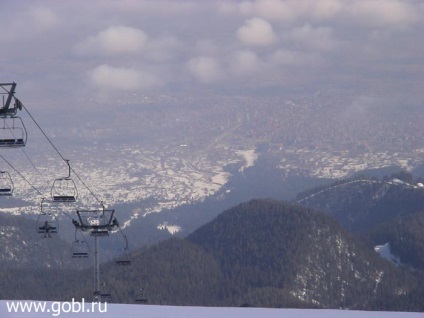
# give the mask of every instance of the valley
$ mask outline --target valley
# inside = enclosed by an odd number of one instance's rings
[[[415,108],[415,100],[404,101],[411,111],[399,118],[402,107],[394,107],[392,101],[386,105],[382,96],[372,98],[365,93],[360,94],[349,91],[327,90],[311,94],[287,94],[283,96],[232,97],[218,96],[126,96],[122,99],[103,101],[104,115],[98,117],[90,107],[84,109],[84,116],[79,116],[86,101],[67,111],[56,114],[50,110],[48,114],[41,110],[38,118],[53,142],[70,161],[79,193],[78,203],[69,209],[98,207],[99,201],[110,207],[119,204],[134,204],[138,202],[149,201],[142,209],[134,209],[120,222],[127,224],[141,216],[203,201],[221,191],[232,191],[225,187],[234,174],[243,174],[245,169],[254,166],[259,158],[272,158],[272,163],[284,179],[292,175],[326,180],[342,178],[366,169],[396,166],[410,171],[421,165],[424,144],[420,137],[423,132],[421,121],[423,115]],[[14,184],[14,197],[21,199],[16,207],[8,203],[0,207],[0,211],[15,214],[39,212],[38,203],[42,195],[49,198],[53,180],[66,174],[65,166],[28,117],[23,114],[29,132],[29,140],[25,149],[5,149],[0,151],[16,171],[3,162],[2,169],[10,171]],[[237,170],[226,168],[235,165]]]

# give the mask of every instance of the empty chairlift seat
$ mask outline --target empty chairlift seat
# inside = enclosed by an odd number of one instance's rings
[[[89,247],[86,241],[82,240],[75,240],[72,244],[72,258],[88,258],[89,256]]]
[[[9,173],[5,171],[0,171],[0,196],[11,196],[13,192],[13,183]]]
[[[126,266],[131,265],[130,251],[126,248],[121,248],[123,249],[117,249],[115,252],[115,264],[121,266]]]
[[[51,191],[52,197],[52,201],[56,203],[61,203],[76,202],[77,196],[77,189],[74,181],[70,178],[59,178],[54,181]]]
[[[26,144],[27,136],[27,132],[22,120],[20,117],[1,117],[0,122],[0,147],[6,148],[15,147],[24,147]]]
[[[77,188],[75,183],[71,176],[71,166],[70,168],[69,160],[65,160],[68,167],[68,175],[65,177],[58,178],[54,181],[51,189],[51,193],[52,201],[56,203],[69,203],[76,202],[78,194]]]

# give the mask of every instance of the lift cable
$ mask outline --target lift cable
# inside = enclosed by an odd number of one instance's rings
[[[0,154],[0,156],[15,172],[26,182],[40,195],[44,198],[45,197],[43,193],[36,187],[23,175],[7,160],[4,156]]]
[[[22,103],[22,106],[39,129],[50,144],[61,158],[64,161],[69,165],[69,160],[64,157],[53,143],[32,115],[26,107]],[[88,186],[82,179],[75,171],[72,167],[69,166],[71,171],[75,174],[78,179],[84,186],[95,199],[100,203],[102,202],[96,195]]]
[[[21,173],[2,155],[0,153],[0,156],[16,173],[27,183],[46,201],[50,202],[51,203],[61,211],[64,215],[73,220],[72,216],[68,213],[64,211],[53,202],[51,200],[47,199],[41,191],[35,186]]]
[[[30,163],[31,165],[42,178],[45,183],[48,184],[48,183],[44,177],[38,169],[30,158],[26,151],[25,151],[24,147],[19,148],[21,149],[27,159]],[[11,131],[12,136],[15,137],[16,137],[13,133],[13,131]],[[7,124],[7,128],[10,130],[11,130],[9,126]]]
[[[82,179],[79,175],[73,168],[69,166],[69,161],[61,153],[44,131],[26,107],[20,102],[21,107],[26,111],[29,116],[41,132],[53,148],[63,161],[67,163],[70,169],[89,192],[104,208],[103,201],[99,199],[95,193],[88,186]],[[46,198],[46,196],[26,178],[8,161],[1,154],[0,156],[12,169],[40,195],[45,200],[52,203],[54,205],[66,216],[72,220],[75,219],[68,213],[59,208],[55,203],[50,200]],[[123,232],[121,228],[118,228],[125,242],[126,248],[124,249],[128,249],[128,240],[126,236]],[[26,152],[24,151],[25,155],[31,164],[40,175],[41,174]],[[87,242],[84,234],[82,230],[80,229],[82,237],[85,239],[83,240]],[[88,246],[91,255],[93,255],[93,251],[89,245]]]
[[[63,210],[57,205],[53,202],[45,197],[41,191],[35,186],[10,163],[4,156],[0,154],[0,157],[26,182],[42,197],[42,200],[44,200],[52,204],[62,213],[70,219],[73,220],[75,219],[68,213]],[[89,244],[87,244],[87,247],[91,256],[95,255],[94,254]],[[80,232],[85,242],[87,242],[87,240],[82,230],[78,229]]]

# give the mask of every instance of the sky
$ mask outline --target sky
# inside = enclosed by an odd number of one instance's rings
[[[184,94],[205,93],[235,95],[264,94],[295,90],[315,90],[323,87],[373,89],[383,94],[395,91],[400,94],[420,94],[424,73],[424,41],[422,35],[424,24],[424,0],[224,0],[197,1],[193,0],[96,0],[86,1],[28,0],[12,1],[0,0],[0,27],[2,31],[0,50],[0,82],[18,82],[17,95],[25,104],[25,100],[50,106],[82,100],[97,100],[131,94]]]

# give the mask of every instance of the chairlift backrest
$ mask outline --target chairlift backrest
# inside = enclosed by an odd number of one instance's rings
[[[5,171],[0,171],[0,196],[11,196],[13,192],[13,183],[9,173]]]
[[[12,116],[13,117],[5,116],[0,116],[0,147],[6,148],[9,147],[23,147],[26,145],[27,137],[27,132],[22,120],[20,117]]]
[[[53,183],[51,190],[51,195],[53,202],[58,203],[69,203],[76,202],[78,195],[77,187],[74,181],[71,177],[71,168],[69,162],[69,160],[65,160],[68,166],[68,175],[65,177],[57,178]]]
[[[89,248],[87,242],[82,240],[75,240],[72,244],[72,258],[88,258],[89,256]]]

